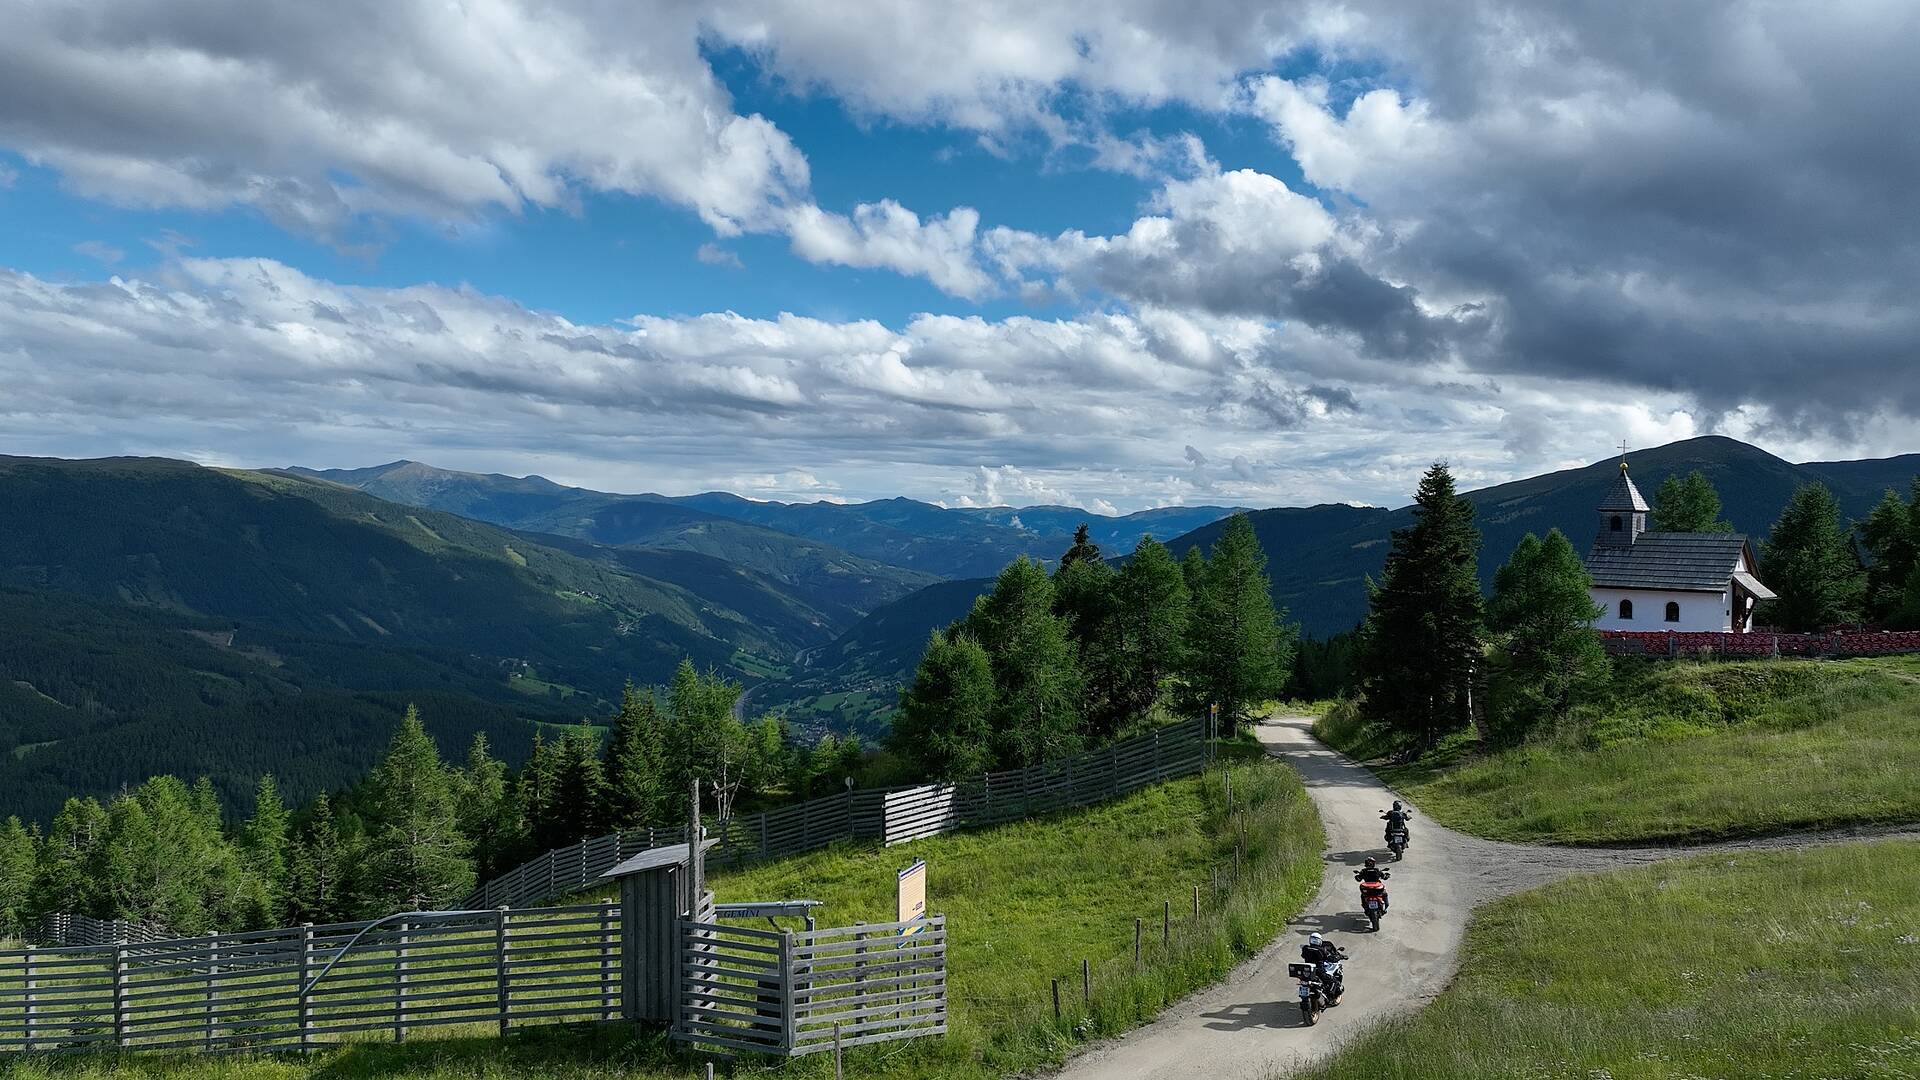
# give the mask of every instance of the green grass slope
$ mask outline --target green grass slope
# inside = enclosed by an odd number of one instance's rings
[[[1622,666],[1611,701],[1592,715],[1523,746],[1482,756],[1468,732],[1459,733],[1434,752],[1407,763],[1387,764],[1396,749],[1384,732],[1354,722],[1349,711],[1337,711],[1315,725],[1320,737],[1353,756],[1373,760],[1384,778],[1442,824],[1494,839],[1582,844],[1676,842],[1841,826],[1920,822],[1920,658],[1883,658],[1840,661],[1783,660],[1730,663],[1642,663]]]
[[[847,1076],[957,1080],[1025,1076],[1063,1060],[1075,1045],[1140,1024],[1167,1003],[1223,975],[1270,939],[1319,887],[1323,837],[1309,800],[1292,771],[1243,746],[1233,767],[1234,814],[1227,817],[1219,772],[1164,784],[1100,807],[973,833],[945,836],[887,849],[838,849],[714,877],[719,900],[822,899],[821,926],[893,920],[894,872],[919,856],[929,863],[929,907],[949,917],[950,1035],[857,1049],[846,1055]],[[135,1055],[34,1060],[14,1065],[13,1078],[180,1077],[261,1080],[309,1076],[403,1080],[485,1078],[678,1080],[700,1075],[697,1059],[679,1054],[660,1037],[615,1024],[600,1028],[524,1029],[504,1040],[460,1029],[397,1046],[376,1042],[317,1053],[309,1063],[291,1056],[206,1058]],[[1247,836],[1239,885],[1192,916],[1192,889],[1233,863],[1233,836]],[[779,1065],[747,1058],[732,1075],[832,1076],[828,1055]],[[1132,967],[1134,919],[1145,919],[1150,932],[1142,968]],[[1092,1006],[1078,1004],[1080,960],[1093,968]],[[1158,944],[1160,916],[1170,900],[1174,911],[1172,945]],[[1065,1017],[1052,1019],[1050,981],[1062,980]]]
[[[1713,856],[1566,882],[1494,903],[1479,912],[1467,933],[1462,970],[1452,986],[1425,1010],[1372,1029],[1325,1066],[1303,1074],[1316,1080],[1438,1080],[1503,1077],[1630,1080],[1910,1078],[1920,1074],[1920,872],[1920,842],[1888,841],[1785,852]]]

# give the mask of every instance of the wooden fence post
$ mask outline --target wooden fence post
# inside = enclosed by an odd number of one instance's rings
[[[297,998],[298,1039],[301,1052],[308,1053],[312,1050],[313,1012],[309,983],[311,975],[313,932],[311,922],[303,922],[300,927],[301,932],[299,941],[300,953],[298,967],[299,988]]]
[[[1193,916],[1197,923],[1200,914],[1201,898],[1201,891],[1200,886],[1196,884],[1193,888]]]
[[[26,950],[25,965],[24,998],[23,1004],[24,1014],[23,1033],[25,1050],[29,1052],[35,1050],[36,1006],[36,998],[35,991],[37,987],[33,948],[29,945]]]
[[[1081,966],[1083,997],[1083,1005],[1090,1005],[1090,962],[1084,957]]]
[[[394,985],[395,993],[394,1020],[394,1037],[397,1044],[406,1040],[406,1002],[408,955],[409,923],[403,920],[399,925],[395,951]]]
[[[602,1020],[606,1021],[614,1019],[615,1009],[613,1002],[615,981],[612,959],[618,946],[618,941],[612,931],[613,902],[610,898],[603,901],[600,914],[600,937],[599,942],[600,956]]]
[[[1134,947],[1134,964],[1137,970],[1141,964],[1142,952],[1143,919],[1136,917],[1135,924]]]
[[[778,953],[780,988],[780,1024],[781,1028],[780,1045],[784,1054],[791,1055],[795,1045],[795,1002],[792,985],[793,959],[791,931],[782,929],[779,941]],[[836,1069],[839,1063],[839,1031],[837,1023],[835,1029],[835,1047]]]
[[[503,907],[495,910],[495,944],[497,961],[496,1002],[498,1030],[501,1035],[505,1035],[509,1027],[510,992],[509,985],[508,959],[509,939],[508,910]]]
[[[1171,921],[1170,917],[1171,907],[1170,900],[1163,902],[1163,946],[1170,944],[1170,925]]]
[[[114,950],[113,1023],[115,1043],[120,1047],[127,1047],[129,1040],[127,1032],[128,976],[125,943],[116,943]]]
[[[203,1050],[211,1050],[214,1045],[217,1024],[216,1018],[217,985],[220,957],[219,938],[216,934],[210,940],[208,962],[206,972],[203,1015],[205,1029],[203,1041]]]
[[[1051,982],[1053,1016],[1056,1021],[1062,1018],[1059,979],[1054,977]]]

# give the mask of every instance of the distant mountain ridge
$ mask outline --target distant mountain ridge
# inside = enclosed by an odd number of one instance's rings
[[[682,496],[608,493],[559,485],[536,475],[522,478],[441,469],[418,462],[400,461],[357,470],[316,470],[294,467],[279,471],[344,484],[393,501],[437,509],[519,529],[573,536],[611,545],[686,546],[698,535],[702,551],[760,569],[768,568],[740,555],[741,549],[767,549],[777,543],[745,529],[749,526],[828,546],[850,556],[934,577],[962,578],[991,575],[1020,555],[1052,561],[1067,548],[1078,525],[1088,524],[1092,540],[1110,550],[1129,551],[1144,533],[1174,536],[1230,515],[1237,508],[1217,506],[1172,506],[1109,517],[1065,506],[947,508],[903,497],[857,503],[787,503],[753,500],[721,491]]]

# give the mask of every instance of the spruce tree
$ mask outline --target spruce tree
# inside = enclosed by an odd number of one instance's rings
[[[23,934],[31,921],[32,892],[36,870],[37,846],[33,835],[17,816],[8,818],[0,830],[0,938],[17,937]]]
[[[1072,546],[1062,555],[1058,569],[1063,570],[1078,562],[1102,562],[1100,547],[1089,539],[1089,525],[1083,522],[1075,530]]]
[[[369,836],[365,862],[367,891],[361,902],[371,916],[406,910],[439,910],[450,906],[472,887],[475,877],[468,841],[457,830],[451,779],[415,708],[410,706],[384,757],[370,778]]]
[[[354,892],[355,870],[360,854],[360,845],[341,833],[329,797],[323,793],[315,799],[307,814],[307,821],[293,847],[290,859],[287,921],[325,923],[343,921],[359,911],[361,906]]]
[[[40,848],[34,886],[33,913],[37,916],[57,913],[92,914],[103,906],[99,880],[95,875],[95,865],[106,836],[108,823],[105,809],[93,798],[69,798],[50,823],[46,838]]]
[[[540,846],[550,848],[571,845],[600,835],[603,831],[601,812],[605,797],[603,772],[599,758],[599,738],[584,720],[561,739],[555,771],[555,785],[551,809],[545,820],[547,831],[540,839]]]
[[[658,706],[651,691],[640,692],[629,682],[624,690],[620,707],[614,719],[606,753],[606,824],[612,830],[636,829],[664,819],[665,789],[663,784],[661,755],[666,737]]]
[[[1053,582],[1042,567],[1022,556],[1003,570],[990,594],[979,598],[964,623],[965,632],[979,642],[989,657],[997,690],[992,720],[996,757],[1002,766],[1028,766],[1079,750],[1078,726],[1081,680],[1065,620],[1053,613]]]
[[[253,813],[241,830],[241,847],[253,886],[245,905],[244,919],[249,925],[259,927],[271,925],[284,913],[289,882],[290,816],[283,802],[272,774],[263,774],[256,787]]]
[[[1722,506],[1721,499],[1711,483],[1700,471],[1694,470],[1683,479],[1676,474],[1667,476],[1657,490],[1652,509],[1651,531],[1687,533],[1732,533],[1733,526],[1719,517]]]
[[[1423,477],[1415,497],[1413,526],[1393,531],[1390,549],[1379,582],[1371,584],[1369,612],[1363,631],[1361,662],[1367,713],[1407,734],[1418,745],[1431,746],[1447,733],[1468,725],[1474,665],[1482,652],[1483,603],[1475,568],[1480,535],[1473,525],[1473,505],[1456,494],[1453,479],[1445,463],[1435,463]]]
[[[990,769],[993,764],[992,714],[996,694],[990,660],[982,647],[966,633],[934,631],[911,682],[900,693],[900,706],[891,730],[894,749],[913,764],[917,775],[953,782]]]
[[[1183,668],[1189,617],[1189,595],[1183,571],[1165,546],[1149,535],[1142,538],[1121,571],[1115,587],[1116,633],[1125,658],[1118,668],[1120,684],[1116,692],[1126,716],[1137,719],[1146,716],[1160,700],[1172,677]]]
[[[1590,595],[1591,580],[1580,557],[1563,534],[1554,528],[1543,541],[1529,532],[1497,575],[1486,613],[1493,646],[1489,677],[1489,711],[1496,734],[1515,742],[1542,724],[1563,717],[1574,705],[1591,697],[1605,681],[1610,665],[1592,623],[1602,612]]]
[[[1273,605],[1266,568],[1267,560],[1250,520],[1243,513],[1232,515],[1206,559],[1201,587],[1191,599],[1186,651],[1186,683],[1192,710],[1217,705],[1228,734],[1248,721],[1257,707],[1280,692],[1290,665],[1293,634]]]
[[[1760,576],[1778,597],[1762,604],[1759,620],[1795,632],[1817,631],[1831,625],[1859,619],[1864,590],[1864,576],[1842,528],[1838,504],[1825,486],[1810,483],[1796,490],[1762,547]]]
[[[1098,558],[1096,546],[1094,556],[1063,560],[1053,579],[1055,613],[1064,619],[1080,673],[1082,689],[1079,711],[1085,734],[1098,742],[1110,738],[1126,720],[1126,702],[1119,692],[1128,680],[1125,668],[1131,658],[1119,636],[1116,588],[1118,575],[1111,566]]]
[[[550,827],[547,823],[553,811],[558,757],[558,748],[545,740],[543,732],[536,728],[529,757],[517,778],[516,785],[517,798],[529,836],[539,846],[538,838],[546,835]]]
[[[505,765],[491,755],[489,742],[484,732],[477,732],[470,746],[465,766],[456,777],[456,820],[461,834],[472,843],[479,877],[489,878],[508,869],[525,854],[526,828],[516,792],[509,783]]]
[[[1920,477],[1914,478],[1910,500],[1902,500],[1896,491],[1888,490],[1867,517],[1854,525],[1871,562],[1866,571],[1865,605],[1868,616],[1889,629],[1920,629],[1920,604],[1909,604],[1909,593],[1920,594]]]

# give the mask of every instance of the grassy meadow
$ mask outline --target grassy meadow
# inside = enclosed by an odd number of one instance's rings
[[[1368,763],[1429,816],[1448,826],[1493,839],[1578,844],[1690,842],[1804,829],[1920,821],[1920,656],[1831,661],[1641,662],[1622,664],[1607,702],[1520,746],[1484,755],[1470,733],[1462,730],[1425,755],[1402,761],[1391,732],[1358,720],[1350,707],[1333,710],[1316,722],[1316,733],[1331,745]]]
[[[1216,980],[1271,939],[1319,887],[1323,837],[1317,817],[1295,775],[1247,744],[1228,746],[1234,812],[1228,815],[1220,771],[1159,786],[1091,809],[983,831],[938,837],[882,850],[847,846],[715,876],[712,884],[720,901],[804,898],[825,901],[817,916],[822,926],[893,921],[894,871],[921,857],[929,863],[929,907],[949,917],[950,1035],[857,1049],[847,1054],[847,1075],[978,1080],[1024,1074],[1061,1061],[1077,1044],[1133,1028],[1185,993]],[[627,1078],[657,1080],[698,1076],[698,1059],[677,1053],[662,1037],[611,1027],[529,1027],[502,1040],[481,1036],[421,1037],[404,1045],[370,1042],[317,1053],[309,1062],[294,1056],[204,1058],[143,1055],[48,1058],[0,1065],[0,1075],[24,1079],[175,1078],[267,1080],[309,1076],[336,1078]],[[827,1054],[782,1064],[748,1061],[733,1067],[733,1075],[832,1076]],[[1242,835],[1241,880],[1217,898],[1210,894],[1213,874],[1230,870]],[[1132,962],[1135,918],[1145,919],[1147,947],[1140,971]],[[1080,961],[1092,964],[1092,1002],[1080,1005]],[[1159,944],[1163,904],[1172,904],[1172,945]],[[1060,979],[1065,1016],[1052,1017],[1051,983]],[[1193,888],[1202,886],[1202,915],[1193,918]]]
[[[1306,1074],[1316,1080],[1441,1080],[1495,1076],[1577,1080],[1810,1080],[1920,1077],[1920,888],[1920,842],[1891,840],[1790,851],[1711,856],[1569,881],[1493,903],[1480,910],[1468,932],[1463,967],[1452,986],[1424,1010],[1373,1029],[1326,1066]]]

